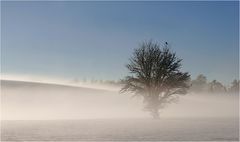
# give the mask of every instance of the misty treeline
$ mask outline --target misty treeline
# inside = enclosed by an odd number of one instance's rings
[[[121,85],[121,80],[111,80],[95,79],[89,79],[85,78],[81,79],[75,78],[69,83],[73,83],[78,84],[83,83],[97,85],[101,85],[112,86],[116,86],[120,87]]]
[[[208,81],[206,76],[202,74],[199,74],[195,79],[191,80],[191,85],[189,89],[189,92],[198,93],[204,93],[217,94],[215,95],[222,94],[238,94],[239,92],[239,80],[233,80],[232,83],[227,86],[223,85],[221,82],[216,80]]]
[[[224,95],[225,94],[238,94],[239,90],[240,82],[239,80],[235,79],[230,83],[232,84],[224,85],[220,82],[221,81],[215,80],[209,81],[205,75],[201,74],[199,74],[195,79],[191,79],[189,85],[190,83],[190,86],[188,92],[191,93],[201,93],[216,94],[216,95],[220,94]],[[121,87],[122,83],[122,81],[120,80],[107,80],[89,79],[91,80],[86,79],[78,80],[79,79],[74,79],[74,82],[77,83],[81,82],[93,84],[99,84],[108,86]]]

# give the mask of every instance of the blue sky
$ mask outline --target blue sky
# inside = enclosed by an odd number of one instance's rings
[[[238,1],[232,2],[171,2],[63,2],[44,2],[1,2],[1,69],[3,74],[36,75],[62,77],[71,79],[75,78],[100,79],[112,79],[116,80],[124,77],[128,72],[125,67],[134,48],[137,48],[140,42],[151,39],[161,42],[167,41],[170,43],[172,50],[176,52],[179,57],[183,59],[183,71],[188,71],[194,79],[198,74],[203,74],[207,76],[209,80],[216,79],[226,84],[230,83],[234,78],[238,78],[239,32],[239,14]]]

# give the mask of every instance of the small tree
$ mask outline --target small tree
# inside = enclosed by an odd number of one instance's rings
[[[234,93],[239,93],[239,91],[240,81],[235,79],[231,84],[231,87],[229,88],[229,92]]]
[[[197,91],[197,93],[207,91],[207,80],[206,76],[205,76],[202,74],[201,74],[197,76],[195,80],[192,80],[191,84],[192,84],[190,88],[191,91],[196,93]]]
[[[225,86],[223,85],[221,85],[223,84],[215,80],[213,80],[213,81],[209,83],[209,91],[212,93],[226,93],[226,91],[227,91]]]
[[[130,63],[126,65],[127,69],[130,71],[131,75],[126,77],[121,81],[124,85],[120,92],[130,92],[134,93],[134,96],[142,96],[146,105],[145,108],[148,112],[149,110],[151,114],[154,118],[159,118],[159,109],[176,100],[177,96],[181,94],[186,94],[186,91],[189,86],[188,83],[190,76],[187,72],[181,72],[180,69],[182,65],[181,64],[182,59],[177,58],[175,53],[171,52],[168,46],[167,41],[162,49],[161,49],[159,44],[150,41],[148,42],[143,42],[140,46],[140,48],[134,50],[133,55],[130,59]]]

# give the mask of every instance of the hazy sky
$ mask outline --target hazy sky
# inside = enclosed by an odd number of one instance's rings
[[[103,79],[119,79],[128,73],[125,67],[134,48],[137,48],[140,42],[145,40],[152,39],[162,42],[167,41],[169,42],[173,51],[176,51],[178,56],[183,59],[183,71],[189,71],[193,78],[201,73],[206,75],[209,80],[216,79],[226,84],[238,77],[239,33],[239,14],[238,1],[233,2],[1,2],[1,62],[3,74],[36,75],[72,78]]]

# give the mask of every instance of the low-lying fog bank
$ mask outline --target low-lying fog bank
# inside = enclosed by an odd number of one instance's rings
[[[75,87],[53,84],[48,84],[27,82],[7,81],[1,81],[1,120],[35,120],[58,119],[87,119],[110,118],[150,118],[149,114],[143,110],[142,98],[131,98],[131,95],[119,94],[118,91],[98,89],[79,87]],[[171,104],[161,111],[160,117],[165,118],[171,117],[172,118],[186,118],[195,117],[199,118],[204,117],[238,117],[239,109],[239,95],[222,95],[189,94],[182,96],[177,104]]]

